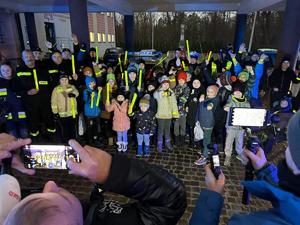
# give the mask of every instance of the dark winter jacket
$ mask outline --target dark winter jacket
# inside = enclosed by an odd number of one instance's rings
[[[297,79],[295,72],[291,69],[289,67],[286,71],[282,71],[282,69],[280,68],[278,68],[274,70],[269,78],[269,84],[271,89],[276,88],[278,88],[281,93],[282,91],[285,95],[286,94],[288,93],[291,81],[294,83],[299,83],[300,81],[300,79]]]
[[[154,134],[156,127],[156,122],[155,113],[149,109],[146,112],[138,111],[134,113],[133,119],[136,119],[136,133],[143,134]]]
[[[12,121],[16,121],[25,120],[26,118],[25,110],[22,103],[21,96],[18,96],[13,92],[12,87],[12,80],[8,80],[1,78],[0,79],[0,96],[1,102],[5,102],[7,108],[6,109],[6,119]]]
[[[174,92],[176,97],[178,109],[179,112],[181,117],[186,116],[187,112],[186,111],[186,104],[188,100],[190,92],[190,88],[186,85],[188,84],[185,84],[181,86],[179,85],[176,86]]]
[[[85,225],[118,225],[122,224],[139,225],[176,225],[178,221],[184,213],[187,204],[185,191],[182,182],[162,168],[148,164],[143,161],[128,158],[117,155],[113,157],[109,175],[106,182],[101,188],[106,191],[113,192],[136,200],[135,202],[123,205],[113,201],[106,200],[90,202],[88,207],[84,207],[85,214],[89,215],[85,219]]]
[[[217,95],[215,98],[209,99],[208,98],[206,99],[202,102],[200,102],[197,113],[197,121],[200,121],[200,124],[202,128],[213,128],[215,124],[215,113],[218,106],[219,108],[219,99]],[[208,110],[208,106],[210,106],[213,108],[210,110]]]
[[[187,124],[190,126],[194,126],[196,122],[196,117],[198,108],[199,100],[200,96],[205,94],[205,89],[202,87],[201,87],[197,89],[193,88],[189,97],[187,105],[188,109],[187,118]]]

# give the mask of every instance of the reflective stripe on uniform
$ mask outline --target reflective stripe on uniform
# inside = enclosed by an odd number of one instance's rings
[[[26,118],[26,113],[24,112],[18,112],[18,117],[19,119],[23,119]]]
[[[48,85],[48,81],[39,81],[39,85]]]
[[[17,76],[31,76],[32,75],[31,72],[19,72],[18,71]]]
[[[12,120],[12,113],[10,113],[6,115],[6,119],[8,120]]]
[[[0,88],[0,96],[7,96],[7,89],[6,88],[2,88],[1,90]]]
[[[51,74],[54,73],[58,73],[60,71],[56,70],[49,70],[47,71]]]
[[[56,129],[49,129],[48,127],[47,132],[54,133],[56,132]]]
[[[82,52],[86,52],[86,50],[82,49],[79,50]]]
[[[30,132],[30,135],[34,137],[35,137],[39,135],[39,131],[35,132]]]

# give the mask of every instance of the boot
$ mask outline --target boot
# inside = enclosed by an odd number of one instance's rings
[[[123,142],[123,146],[122,150],[125,154],[127,152],[128,142]]]
[[[181,146],[185,146],[185,136],[180,135],[179,138],[179,145]]]
[[[168,138],[165,142],[165,147],[166,147],[168,151],[173,151],[173,146],[171,144],[171,140],[169,139]]]
[[[145,145],[144,147],[145,157],[149,157],[150,155],[150,146],[148,145],[149,146]]]
[[[123,142],[119,142],[115,143],[118,145],[117,151],[119,152],[117,153],[121,153],[123,148]]]
[[[158,141],[157,144],[157,149],[158,153],[162,153],[163,150],[162,145],[163,144],[162,141]]]
[[[113,146],[113,137],[109,137],[108,140],[108,144],[109,146]]]
[[[143,151],[143,146],[142,145],[138,145],[138,147],[136,157],[142,157]]]

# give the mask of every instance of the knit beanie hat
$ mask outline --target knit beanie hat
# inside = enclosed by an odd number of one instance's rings
[[[145,95],[143,98],[142,97],[139,103],[139,106],[149,106],[150,104],[149,98]]]
[[[180,71],[177,76],[177,80],[179,81],[180,80],[184,80],[186,83],[187,79],[187,76],[186,72],[182,71]]]
[[[238,75],[238,78],[246,77],[245,78],[247,81],[249,78],[249,73],[245,70],[241,71]]]
[[[65,78],[69,78],[67,74],[63,71],[61,72],[60,73],[59,79]]]
[[[166,76],[166,75],[164,75],[161,77],[160,78],[159,80],[160,84],[166,83],[170,83],[169,77]]]
[[[139,67],[138,64],[134,63],[130,63],[132,64],[129,64],[128,69],[127,67],[128,74],[132,72],[136,73],[137,75]]]
[[[92,74],[93,74],[93,71],[91,67],[86,66],[86,67],[83,68],[83,74],[87,74],[85,73],[89,72]]]
[[[289,121],[288,127],[288,131],[287,135],[288,143],[289,148],[292,159],[299,171],[300,169],[300,147],[299,143],[300,131],[300,110],[297,110],[299,111],[295,114],[293,116]]]
[[[112,80],[116,81],[115,76],[116,75],[112,73],[108,73],[106,79],[106,81]]]

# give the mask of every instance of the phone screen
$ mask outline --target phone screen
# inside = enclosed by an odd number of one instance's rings
[[[219,157],[218,155],[214,155],[212,156],[213,162],[213,166],[215,167],[219,167],[220,166],[220,162]]]
[[[73,150],[72,147],[64,145],[25,145],[22,149],[21,153],[25,167],[31,169],[67,169],[67,161],[71,156],[76,162],[80,162],[78,153]]]
[[[232,112],[231,123],[232,126],[236,126],[253,127],[260,127],[264,126],[266,122],[267,110],[265,109],[244,108],[233,108]]]

